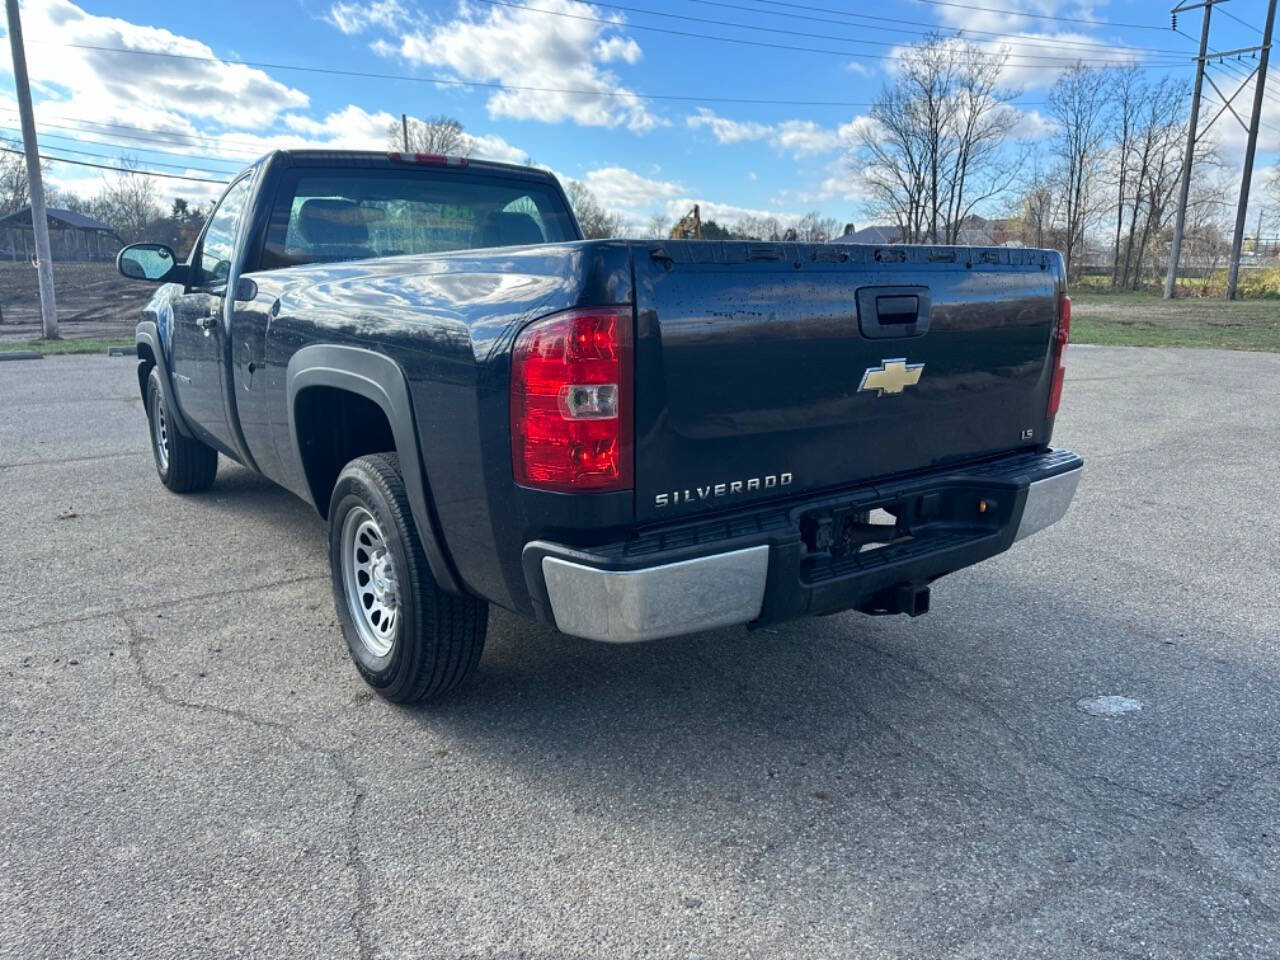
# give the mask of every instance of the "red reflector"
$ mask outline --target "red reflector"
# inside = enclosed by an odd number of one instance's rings
[[[1059,409],[1065,373],[1064,355],[1069,339],[1071,316],[1071,304],[1070,297],[1064,294],[1061,301],[1059,320],[1054,338],[1053,351],[1054,371],[1048,401],[1047,416],[1055,416]]]
[[[633,486],[633,434],[631,320],[629,308],[568,311],[530,324],[517,336],[512,357],[510,408],[513,472],[518,485],[564,492],[625,490]]]
[[[433,166],[468,167],[468,159],[464,157],[456,157],[439,154],[427,153],[390,152],[386,155],[391,161],[399,163],[409,163]]]

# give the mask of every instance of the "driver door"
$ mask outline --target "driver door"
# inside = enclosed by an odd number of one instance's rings
[[[179,406],[187,421],[202,438],[225,453],[235,451],[231,426],[228,422],[224,394],[227,372],[226,347],[227,337],[225,301],[227,281],[233,261],[236,241],[250,191],[251,176],[245,175],[228,189],[211,215],[192,258],[192,274],[187,290],[173,300],[172,374]]]

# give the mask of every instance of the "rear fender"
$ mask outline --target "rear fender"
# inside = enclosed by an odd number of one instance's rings
[[[298,477],[306,476],[296,421],[296,399],[299,392],[309,387],[321,386],[345,390],[368,399],[381,408],[391,428],[412,513],[431,572],[438,586],[447,591],[460,594],[465,592],[449,558],[431,500],[406,380],[400,365],[383,354],[357,347],[328,344],[315,344],[298,350],[289,361],[286,373],[286,393],[293,468]],[[307,499],[322,510],[308,490]]]

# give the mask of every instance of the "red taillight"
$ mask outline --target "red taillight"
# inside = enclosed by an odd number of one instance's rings
[[[1060,315],[1053,346],[1053,357],[1054,369],[1048,401],[1047,416],[1055,416],[1059,408],[1065,373],[1064,355],[1069,339],[1071,316],[1071,304],[1070,297],[1064,294],[1061,300]]]
[[[465,157],[457,157],[431,153],[390,152],[386,155],[391,161],[399,163],[409,163],[432,166],[467,167],[470,161]]]
[[[519,485],[564,492],[625,490],[633,486],[633,430],[631,328],[630,310],[625,308],[568,311],[530,324],[517,336],[512,357],[510,409],[513,471]]]

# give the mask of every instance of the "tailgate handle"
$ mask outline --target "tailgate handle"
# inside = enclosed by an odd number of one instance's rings
[[[931,310],[931,298],[929,288],[925,286],[901,286],[897,287],[869,287],[858,290],[856,295],[859,324],[863,336],[874,339],[922,336],[928,329]]]
[[[881,325],[890,324],[915,324],[918,314],[918,296],[876,296],[876,307],[877,317]]]

